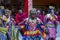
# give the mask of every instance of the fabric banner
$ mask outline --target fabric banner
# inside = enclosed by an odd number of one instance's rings
[[[24,0],[24,13],[25,11],[27,18],[28,16],[28,0]]]
[[[26,16],[28,16],[30,11],[32,8],[32,0],[24,0],[24,11],[26,14]]]

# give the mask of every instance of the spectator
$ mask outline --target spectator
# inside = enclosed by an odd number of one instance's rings
[[[44,10],[41,14],[41,11],[39,9],[37,12],[37,17],[41,19],[42,21],[43,22],[44,22],[45,12]]]
[[[16,15],[15,17],[16,19],[16,23],[19,23],[23,21],[26,17],[25,18],[25,13],[21,10],[19,10]]]
[[[11,12],[11,9],[10,11],[7,7],[5,10],[5,15],[6,15],[10,16]]]

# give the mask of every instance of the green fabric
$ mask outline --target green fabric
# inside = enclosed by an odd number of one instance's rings
[[[14,31],[14,25],[12,23],[12,35],[11,40],[15,40]]]
[[[18,40],[18,30],[14,28],[16,27],[12,24],[12,35],[11,40]]]
[[[8,30],[8,28],[4,28],[0,27],[0,32],[2,32],[3,34],[7,34],[6,33]]]

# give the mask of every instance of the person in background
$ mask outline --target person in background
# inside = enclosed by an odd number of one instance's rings
[[[43,10],[41,14],[41,19],[44,24],[44,20],[45,14],[46,14],[44,10]]]
[[[56,12],[57,20],[59,23],[60,21],[60,13],[58,11]]]
[[[42,35],[44,28],[44,26],[41,20],[37,17],[36,16],[36,10],[32,9],[30,12],[30,13],[29,17],[24,20],[25,25],[24,26],[22,29],[23,29],[22,33],[23,31],[23,40],[41,40]],[[22,27],[22,26],[21,25],[21,27]]]
[[[42,11],[42,14],[40,10],[38,10],[37,13],[37,17],[42,20],[43,24],[44,23],[45,11]]]
[[[52,39],[56,40],[56,25],[57,23],[56,18],[54,13],[54,9],[51,9],[51,11],[49,15],[48,13],[45,17],[46,20],[44,21],[46,22],[45,25],[48,31],[48,35],[47,33],[48,37],[48,38],[52,38]]]
[[[56,14],[57,16],[57,22],[58,20],[57,27],[57,32],[56,37],[57,35],[56,40],[60,40],[60,14],[57,10]]]
[[[39,18],[40,18],[41,12],[40,10],[37,10],[36,16]]]
[[[6,15],[10,16],[12,12],[12,11],[7,8],[5,8],[5,15]]]
[[[7,18],[7,22],[10,22],[10,19],[12,11],[7,8],[5,10],[5,15],[6,15],[8,19]]]
[[[4,19],[0,18],[0,40],[7,40],[7,38],[6,34],[8,30],[7,28],[4,28],[3,24],[3,20]]]
[[[16,14],[15,19],[17,24],[23,21],[26,17],[25,13],[21,10],[19,10]]]
[[[5,13],[2,17],[3,21],[3,25],[6,26],[6,24],[10,22],[10,17],[11,11],[7,8],[6,10],[5,8]]]

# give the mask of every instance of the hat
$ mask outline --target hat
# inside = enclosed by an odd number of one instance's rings
[[[37,11],[35,9],[31,9],[30,12],[30,14],[36,14]]]
[[[54,9],[56,7],[50,6],[49,7],[50,9]]]

